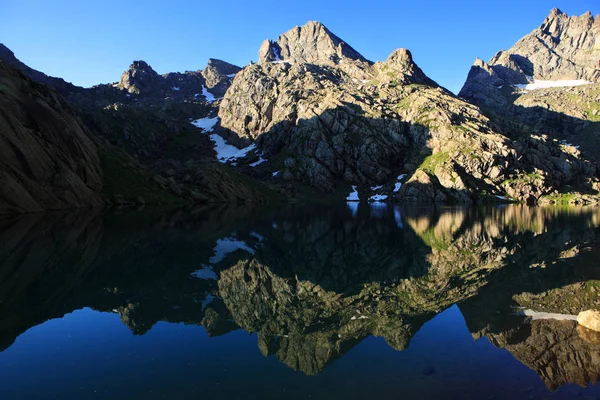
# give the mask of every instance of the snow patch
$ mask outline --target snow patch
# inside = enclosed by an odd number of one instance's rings
[[[503,200],[507,200],[507,198],[503,196],[498,195],[494,196],[498,199]]]
[[[202,129],[207,132],[211,132],[217,123],[219,119],[218,117],[210,118],[205,118],[199,119],[192,121],[193,125],[197,127]]]
[[[395,186],[393,192],[395,193],[399,191],[402,186],[402,184],[400,181],[406,177],[406,174],[402,174],[397,177],[397,181],[395,184]]]
[[[248,153],[256,148],[255,144],[250,145],[245,148],[239,149],[236,147],[227,143],[222,137],[217,134],[212,134],[209,136],[215,145],[214,149],[216,150],[218,160],[223,163],[245,157]],[[212,118],[204,118],[192,121],[193,125],[204,130],[206,132],[212,132],[218,121],[218,117]]]
[[[211,93],[210,93],[206,87],[202,86],[202,94],[206,99],[207,102],[211,103],[215,101],[216,100],[215,96]]]
[[[217,240],[217,243],[214,249],[215,255],[208,260],[212,265],[221,261],[229,254],[234,252],[238,250],[243,250],[251,254],[255,254],[255,250],[249,247],[245,242],[237,240],[232,237],[221,239]]]
[[[352,193],[351,193],[347,196],[346,201],[359,201],[358,191],[357,190],[357,186],[352,186]]]
[[[180,87],[173,87],[171,88],[175,91],[180,91]]]
[[[275,177],[281,172],[279,171],[275,171],[277,172],[273,172],[272,175],[274,177]]]
[[[383,188],[383,185],[381,185],[377,186],[371,187],[371,190],[374,191],[379,190]]]
[[[234,73],[233,74],[225,75],[229,78],[233,78],[238,74]]]
[[[275,48],[277,47],[272,47],[272,50],[275,57],[275,62],[281,62],[283,61],[281,57],[279,49]]]
[[[528,76],[529,84],[516,84],[512,86],[527,91],[540,89],[560,87],[571,87],[591,84],[593,83],[585,80],[558,80],[550,81],[540,80],[536,80],[532,77]]]
[[[382,201],[386,200],[388,197],[387,195],[377,194],[372,196],[368,199],[371,201],[376,201],[374,202]]]

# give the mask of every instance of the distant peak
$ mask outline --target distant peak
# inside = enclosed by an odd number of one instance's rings
[[[146,62],[142,60],[134,60],[130,66],[130,69],[152,69],[150,65]]]
[[[558,8],[554,8],[550,11],[549,18],[553,18],[565,14]]]
[[[296,26],[278,37],[277,41],[266,40],[262,45],[259,51],[259,62],[321,63],[330,64],[338,64],[343,58],[355,60],[368,61],[349,45],[333,33],[319,21],[308,21],[304,26]]]

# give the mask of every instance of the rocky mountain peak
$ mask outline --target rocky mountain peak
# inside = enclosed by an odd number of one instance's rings
[[[142,60],[136,60],[130,65],[129,69],[122,74],[119,84],[119,87],[126,90],[130,93],[140,94],[147,93],[155,88],[158,83],[159,85],[162,79],[158,73],[152,69],[152,68],[149,64]]]
[[[594,17],[588,12],[580,16],[570,16],[555,7],[539,27],[521,39],[511,49],[499,51],[486,63],[478,59],[474,64],[466,82],[459,95],[480,105],[495,107],[507,102],[507,95],[525,85],[538,81],[577,81],[583,83],[600,83],[600,19]]]
[[[206,67],[201,73],[205,80],[207,88],[217,97],[222,97],[230,85],[232,80],[239,71],[241,71],[241,68],[237,66],[221,60],[210,58]]]
[[[385,80],[389,79],[403,84],[411,84],[416,83],[437,86],[437,84],[426,76],[424,72],[419,68],[413,60],[411,52],[407,49],[403,48],[399,48],[392,52],[384,63],[376,63],[375,68],[379,73],[378,80]]]
[[[356,60],[366,62],[367,60],[349,45],[326,28],[321,22],[311,21],[302,26],[298,26],[291,29],[279,37],[277,41],[266,40],[262,45],[259,51],[259,62],[276,62],[283,61],[293,63],[326,64],[333,65],[339,64],[344,59]]]

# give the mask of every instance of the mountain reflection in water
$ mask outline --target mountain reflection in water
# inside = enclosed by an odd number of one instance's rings
[[[572,315],[599,306],[600,274],[600,210],[592,208],[551,208],[518,206],[461,208],[353,204],[348,206],[210,207],[185,210],[151,210],[104,213],[40,214],[0,218],[0,394],[4,398],[173,398],[210,394],[212,398],[363,398],[424,398],[539,397],[568,398],[575,395],[600,395],[595,385],[600,375],[600,335],[569,320],[532,319],[516,311],[523,309]],[[124,332],[122,323],[136,336]]]

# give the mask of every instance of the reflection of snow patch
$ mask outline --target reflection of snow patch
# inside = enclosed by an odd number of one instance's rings
[[[384,216],[387,209],[387,203],[381,202],[372,202],[371,204],[370,202],[371,210],[371,214],[372,216],[380,218]]]
[[[403,229],[402,219],[399,207],[395,207],[394,210],[394,217],[397,224],[398,228]]]
[[[250,231],[250,236],[251,236],[255,238],[260,242],[262,242],[266,239],[263,236],[256,232],[252,231],[251,233]]]
[[[356,216],[358,212],[359,204],[358,202],[346,202],[347,206],[350,210],[352,214],[353,218],[354,217]]]
[[[249,164],[250,167],[255,167],[267,161],[268,160],[261,158],[263,157],[259,157],[259,160],[253,163]]]
[[[180,88],[178,87],[173,87],[171,88],[175,91],[180,91]]]
[[[271,174],[273,175],[271,176],[276,177],[279,173],[280,171],[277,171]]]
[[[194,278],[210,280],[217,280],[217,277],[218,278],[216,274],[210,266],[203,265],[202,269],[196,271],[191,274]]]
[[[352,186],[352,188],[353,192],[349,194],[347,198],[345,199],[348,201],[359,201],[358,191],[357,190],[357,186]]]
[[[202,302],[202,309],[204,309],[210,304],[214,301],[215,297],[215,296],[209,294]]]
[[[548,319],[563,320],[577,320],[577,315],[562,314],[554,313],[538,312],[528,309],[524,309],[521,314],[532,318],[532,320]]]
[[[381,185],[377,186],[371,187],[371,190],[374,191],[375,191],[379,190],[383,188],[383,185]]]
[[[209,260],[212,265],[221,261],[229,254],[234,252],[238,250],[243,250],[251,254],[255,254],[255,250],[249,247],[245,242],[236,240],[235,238],[226,238],[217,240],[217,243],[214,249],[215,255]]]
[[[503,196],[497,195],[495,197],[501,200],[507,200],[507,198]]]

